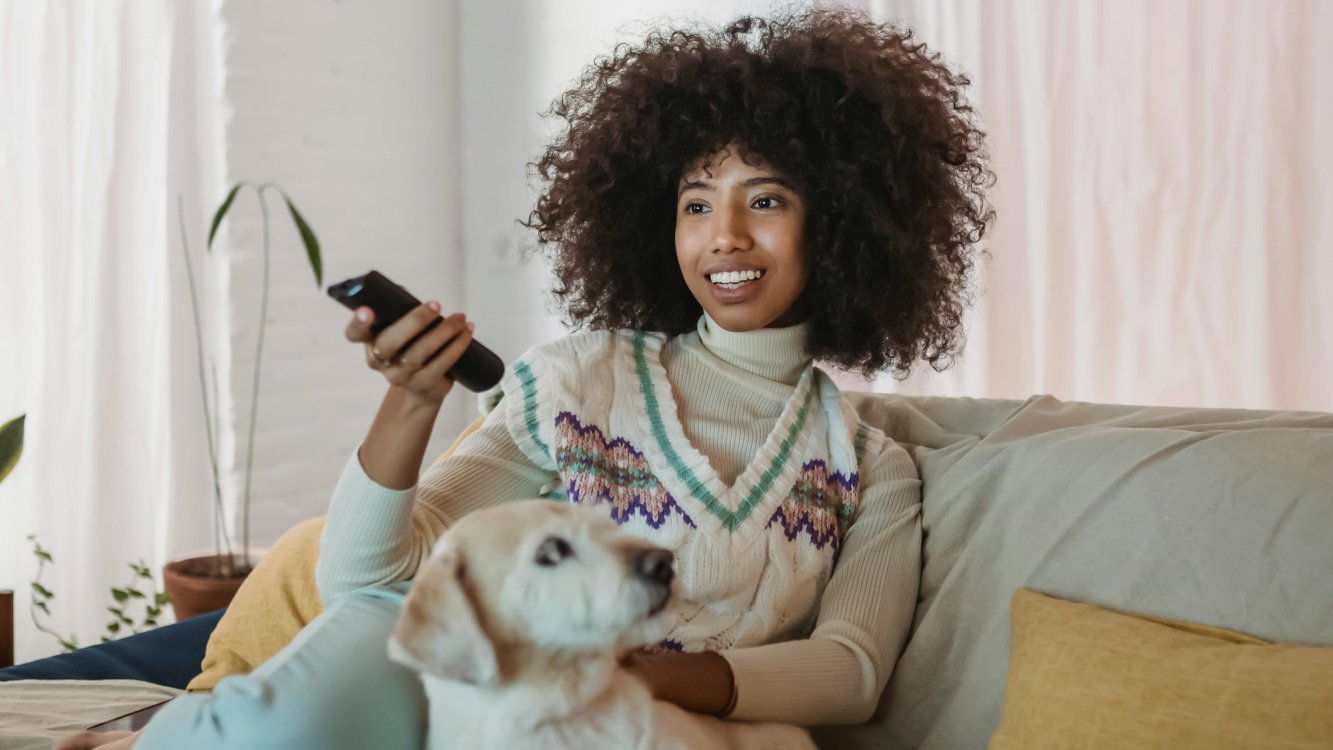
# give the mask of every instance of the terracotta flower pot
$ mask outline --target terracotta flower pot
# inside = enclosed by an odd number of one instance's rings
[[[164,567],[164,588],[171,597],[171,605],[178,621],[228,606],[249,571],[243,573],[221,574],[217,571],[225,569],[225,556],[208,555],[170,561]]]

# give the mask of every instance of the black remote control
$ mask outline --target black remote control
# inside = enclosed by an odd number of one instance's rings
[[[422,303],[405,289],[377,271],[372,270],[366,274],[346,280],[328,287],[329,295],[350,309],[368,305],[376,316],[371,330],[377,334]],[[474,339],[454,366],[446,375],[470,390],[480,392],[490,389],[500,381],[504,371],[503,361],[493,352]],[[422,335],[442,322],[443,318],[437,319],[405,345],[404,349]]]

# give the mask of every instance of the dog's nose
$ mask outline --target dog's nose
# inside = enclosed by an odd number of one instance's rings
[[[640,552],[635,559],[634,565],[636,574],[646,581],[664,586],[668,586],[672,581],[674,574],[673,568],[674,556],[671,551],[662,549],[651,549]]]

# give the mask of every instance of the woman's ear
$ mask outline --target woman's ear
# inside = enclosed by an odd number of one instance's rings
[[[494,647],[479,621],[473,601],[462,582],[464,570],[463,556],[458,549],[452,549],[442,555],[431,556],[420,567],[408,594],[394,634],[389,640],[388,649],[390,658],[420,672],[445,679],[481,685],[494,684],[498,679],[498,665]]]

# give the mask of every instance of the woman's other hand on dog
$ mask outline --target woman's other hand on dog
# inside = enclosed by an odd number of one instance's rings
[[[367,307],[358,308],[346,329],[347,340],[364,346],[368,366],[382,374],[390,386],[367,436],[358,450],[358,458],[367,476],[381,486],[396,490],[410,489],[416,484],[430,436],[444,398],[453,387],[453,381],[445,376],[458,360],[472,339],[472,326],[460,312],[441,319],[437,302],[426,302],[377,334],[371,333],[375,314]]]
[[[454,381],[444,376],[459,360],[472,339],[473,326],[460,312],[441,319],[439,303],[433,301],[422,304],[377,334],[373,333],[374,313],[369,307],[357,308],[345,331],[347,340],[364,345],[367,366],[381,373],[391,386],[402,389],[411,398],[428,405],[439,405],[452,388]]]
[[[734,683],[731,668],[726,659],[716,652],[684,653],[635,651],[620,658],[621,666],[644,682],[655,699],[670,702],[688,711],[717,716],[724,715],[734,704]]]

